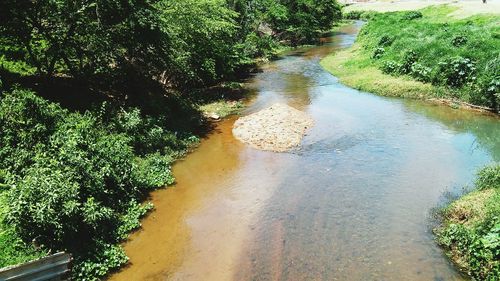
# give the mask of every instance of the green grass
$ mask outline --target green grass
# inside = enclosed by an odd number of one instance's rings
[[[321,61],[321,65],[327,70],[339,78],[341,82],[359,90],[375,93],[384,96],[390,96],[412,98],[427,98],[442,95],[443,89],[433,87],[432,85],[416,81],[408,77],[396,77],[385,74],[371,63],[369,56],[365,55],[359,44],[355,44],[352,48],[340,51],[327,57]]]
[[[239,101],[218,100],[210,103],[206,104],[200,106],[200,110],[207,116],[214,114],[218,115],[221,118],[227,117],[227,116],[239,113],[243,108],[244,107],[243,102]]]
[[[476,189],[451,203],[442,210],[442,225],[435,230],[439,242],[445,249],[447,254],[464,272],[472,277],[476,280],[500,280],[500,164],[496,164],[483,168],[478,174],[476,182]]]
[[[362,29],[355,44],[351,48],[333,54],[322,60],[321,65],[339,78],[341,82],[358,89],[382,95],[424,99],[451,99],[486,107],[498,109],[500,98],[498,94],[500,83],[500,16],[476,16],[465,19],[454,19],[446,16],[457,8],[444,5],[426,8],[418,12],[369,13],[364,15],[369,21]]]

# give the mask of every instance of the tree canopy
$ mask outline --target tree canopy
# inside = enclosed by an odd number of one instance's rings
[[[89,79],[102,75],[137,74],[157,80],[169,86],[178,87],[207,86],[221,80],[230,78],[233,73],[248,64],[254,57],[269,54],[268,50],[276,46],[276,40],[286,40],[293,45],[314,41],[322,30],[328,30],[334,21],[340,17],[340,6],[333,0],[141,0],[128,1],[120,0],[80,0],[76,1],[60,0],[28,1],[5,0],[0,3],[0,15],[2,19],[0,26],[1,43],[5,52],[1,59],[7,62],[18,61],[28,65],[24,70],[29,69],[41,76],[63,75],[81,79]],[[259,32],[261,26],[272,28],[272,35]]]

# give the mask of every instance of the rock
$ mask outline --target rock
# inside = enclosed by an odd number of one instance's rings
[[[257,149],[281,152],[287,151],[299,146],[307,128],[310,128],[313,124],[313,120],[305,113],[284,104],[275,104],[270,107],[244,117],[239,118],[234,124],[233,129],[233,135],[239,140]]]
[[[216,120],[216,121],[221,119],[221,118],[218,114],[214,113],[209,113],[207,116],[209,119]]]

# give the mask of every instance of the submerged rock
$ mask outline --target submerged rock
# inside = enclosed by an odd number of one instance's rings
[[[275,104],[270,107],[244,117],[239,118],[235,123],[233,127],[233,135],[240,141],[258,149],[281,152],[288,151],[299,145],[307,129],[313,125],[313,119],[305,113],[284,104]]]

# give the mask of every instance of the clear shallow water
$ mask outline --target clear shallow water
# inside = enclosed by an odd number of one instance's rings
[[[385,98],[357,91],[342,85],[332,76],[319,66],[319,60],[336,49],[346,47],[353,43],[359,25],[345,27],[332,37],[329,43],[321,46],[302,49],[264,66],[263,71],[248,80],[248,88],[256,94],[245,115],[280,101],[307,112],[315,119],[315,125],[304,139],[302,148],[290,153],[277,153],[258,151],[247,147],[232,138],[231,127],[235,118],[223,121],[198,149],[174,167],[177,186],[152,193],[156,209],[143,223],[143,229],[133,235],[125,248],[131,259],[131,265],[109,279],[114,280],[463,280],[436,245],[430,230],[430,210],[439,204],[445,191],[455,191],[470,182],[476,169],[492,161],[500,161],[500,122],[497,118],[414,101]]]

